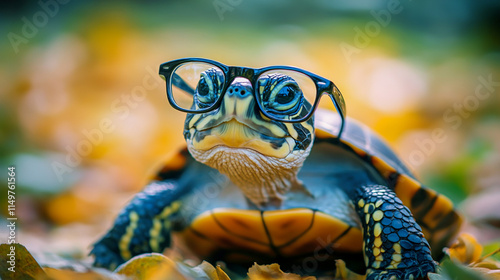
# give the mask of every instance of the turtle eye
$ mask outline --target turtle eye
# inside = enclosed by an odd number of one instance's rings
[[[308,114],[310,114],[318,97],[316,85],[315,81],[309,76],[303,73],[293,70],[276,68],[264,72],[258,77],[257,84],[258,101],[263,112],[277,119],[285,121],[304,118]]]
[[[223,70],[213,64],[202,62],[186,62],[175,68],[167,84],[167,91],[170,99],[174,104],[182,109],[195,111],[209,108],[215,104],[219,99],[224,86],[225,76]]]
[[[223,78],[222,73],[218,73],[218,71],[214,68],[210,68],[200,74],[200,79],[198,83],[194,97],[195,104],[200,108],[205,108],[210,106],[214,104],[217,100],[222,90],[223,84]]]
[[[196,93],[197,93],[199,99],[202,98],[209,98],[211,89],[208,84],[205,78],[201,78],[198,84]]]
[[[269,103],[274,108],[281,111],[287,110],[291,108],[299,102],[301,95],[300,89],[294,84],[288,84],[290,85],[285,85],[281,87],[278,92],[274,95],[272,99]]]
[[[273,74],[266,77],[262,77],[259,81],[259,91],[261,95],[263,107],[270,113],[279,114],[294,114],[301,106],[299,105],[303,103],[303,94],[298,84],[294,80],[294,79],[286,75],[278,74]]]

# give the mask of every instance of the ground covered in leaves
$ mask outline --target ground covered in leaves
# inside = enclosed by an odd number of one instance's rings
[[[133,258],[120,266],[113,272],[100,268],[94,268],[86,264],[72,260],[52,261],[52,265],[44,263],[44,259],[37,261],[24,246],[17,244],[12,245],[2,244],[0,248],[1,269],[0,276],[4,279],[63,280],[67,279],[84,280],[117,280],[121,279],[142,280],[188,280],[195,279],[218,280],[263,280],[272,279],[295,280],[313,280],[317,277],[283,272],[277,263],[266,265],[255,263],[249,270],[246,277],[235,274],[224,268],[223,264],[214,266],[206,261],[196,266],[190,266],[180,261],[175,261],[161,254],[153,253],[140,255]],[[445,249],[446,255],[440,264],[438,273],[428,274],[429,280],[479,280],[500,279],[500,249],[497,244],[493,244],[485,250],[470,234],[461,234],[454,245]],[[357,274],[346,268],[345,264],[342,260],[338,260],[331,266],[335,266],[335,275],[330,277],[322,277],[318,279],[360,280],[365,279],[364,275]],[[11,266],[9,254],[13,251],[17,254],[15,260],[18,265]]]

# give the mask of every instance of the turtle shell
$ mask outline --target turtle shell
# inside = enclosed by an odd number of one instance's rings
[[[410,171],[408,167],[403,163],[380,137],[366,126],[352,119],[347,118],[344,131],[338,140],[339,124],[332,121],[336,118],[329,112],[319,109],[315,116],[315,128],[316,142],[327,141],[341,142],[346,148],[350,149],[379,172],[381,176],[387,180],[389,188],[393,189],[404,205],[409,208],[433,250],[433,257],[438,258],[442,253],[441,249],[445,246],[458,231],[462,222],[461,216],[456,212],[451,201],[443,195],[421,184]]]

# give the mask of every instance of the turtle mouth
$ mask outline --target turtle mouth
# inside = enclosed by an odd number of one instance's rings
[[[209,131],[219,127],[228,126],[241,126],[253,131],[256,133],[261,134],[268,137],[275,138],[283,138],[287,136],[285,131],[282,130],[278,131],[272,131],[265,126],[257,124],[254,122],[246,118],[241,118],[236,115],[231,115],[233,116],[228,116],[215,121],[209,122],[204,125],[200,125],[192,127],[197,131],[201,132],[205,131]]]
[[[239,120],[233,117],[199,129],[195,127],[190,128],[191,139],[190,144],[192,148],[201,151],[207,151],[222,146],[235,149],[250,149],[263,155],[268,156],[283,158],[292,152],[295,145],[295,140],[283,132],[283,136],[274,135],[269,131],[257,128],[252,124],[248,124],[248,122]]]

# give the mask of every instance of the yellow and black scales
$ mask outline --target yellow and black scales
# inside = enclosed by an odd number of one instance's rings
[[[216,170],[198,162],[184,149],[171,159],[144,190],[136,196],[117,218],[114,226],[94,247],[91,253],[95,256],[95,266],[113,268],[140,253],[159,252],[170,246],[173,236],[185,243],[200,259],[212,261],[223,260],[229,265],[278,262],[285,270],[305,274],[318,274],[334,270],[334,259],[340,258],[346,261],[348,267],[360,273],[368,272],[368,280],[395,276],[399,279],[416,279],[435,269],[433,258],[439,258],[443,248],[458,231],[461,221],[449,199],[420,184],[405,166],[380,138],[363,125],[348,119],[341,139],[337,139],[338,125],[332,124],[333,114],[325,111],[317,111],[314,118],[299,124],[284,124],[268,120],[297,139],[295,149],[305,149],[310,145],[314,145],[298,176],[311,194],[298,190],[291,190],[279,208],[257,206],[251,203],[234,184]],[[257,118],[259,123],[266,120],[251,101],[247,105],[246,118]],[[224,105],[216,112],[205,114],[198,121],[224,114]],[[194,115],[189,114],[186,120],[185,138],[191,138],[189,125]],[[272,146],[277,149],[282,144],[274,138],[263,135],[261,139],[273,141]],[[231,89],[250,90],[247,84],[236,85]]]

